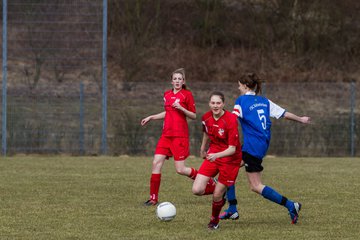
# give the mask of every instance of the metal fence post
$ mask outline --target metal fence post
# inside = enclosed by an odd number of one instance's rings
[[[80,84],[80,119],[79,144],[80,155],[84,155],[85,151],[84,150],[84,85],[82,81]]]
[[[262,90],[261,88],[262,94],[261,95],[265,97],[266,95],[266,82],[265,82],[263,83],[262,84]]]
[[[102,139],[101,143],[102,154],[106,154],[107,152],[107,0],[103,0],[103,35],[102,56]]]
[[[355,107],[355,83],[353,82],[351,82],[350,87],[351,94],[350,105],[350,122],[351,120],[350,127],[350,145],[351,143],[350,150],[350,156],[354,158],[355,152],[355,115],[354,111]]]
[[[2,59],[3,62],[2,67],[3,72],[2,87],[2,150],[3,156],[6,156],[7,150],[7,0],[3,0],[3,24],[2,45],[2,52],[3,50]]]

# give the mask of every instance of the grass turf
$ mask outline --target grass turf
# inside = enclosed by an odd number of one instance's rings
[[[211,212],[211,196],[198,197],[191,194],[192,180],[176,174],[172,160],[166,162],[163,168],[162,183],[160,189],[160,201],[171,201],[177,208],[177,216],[172,222],[161,222],[156,219],[155,207],[145,207],[141,204],[148,198],[151,167],[151,157],[109,157],[20,156],[0,159],[0,239],[159,239],[217,239],[350,239],[358,239],[360,232],[359,192],[360,186],[360,158],[268,158],[264,160],[263,182],[290,198],[301,202],[303,206],[298,224],[292,226],[286,209],[270,202],[248,190],[244,169],[240,170],[237,182],[237,196],[239,204],[240,221],[220,221],[220,230],[210,231],[206,229]],[[188,166],[198,167],[202,160],[195,158],[191,158],[186,161]]]

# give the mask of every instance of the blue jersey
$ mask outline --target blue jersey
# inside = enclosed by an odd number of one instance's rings
[[[285,113],[285,109],[282,108],[264,97],[256,95],[254,92],[249,92],[246,94],[241,96],[236,100],[234,108],[233,113],[237,115],[240,121],[243,135],[243,142],[242,151],[246,152],[251,155],[257,158],[261,159],[265,156],[269,146],[271,137],[271,121],[270,117],[278,118],[282,117]]]

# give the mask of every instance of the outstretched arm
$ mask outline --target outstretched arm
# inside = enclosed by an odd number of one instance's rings
[[[164,111],[162,112],[157,114],[151,115],[143,119],[142,118],[141,125],[143,126],[149,122],[151,120],[156,120],[163,119],[165,118],[165,114],[166,112]]]
[[[311,123],[311,121],[310,117],[304,116],[301,117],[294,114],[290,112],[285,112],[284,117],[286,119],[299,122],[302,123],[307,124]]]

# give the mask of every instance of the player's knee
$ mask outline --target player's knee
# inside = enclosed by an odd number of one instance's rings
[[[197,186],[193,186],[192,191],[194,195],[196,195],[200,196],[204,194],[204,189],[201,188]]]
[[[163,161],[155,159],[154,158],[152,165],[153,169],[161,169],[162,165],[163,165]]]
[[[214,191],[213,197],[213,201],[217,202],[222,200],[223,198],[223,194],[216,194]]]
[[[185,170],[185,168],[176,168],[176,173],[182,175],[186,175]]]

